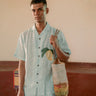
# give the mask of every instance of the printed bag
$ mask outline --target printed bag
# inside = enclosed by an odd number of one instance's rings
[[[55,96],[68,96],[68,83],[66,71],[65,64],[64,62],[59,62],[61,61],[57,58],[59,57],[55,58],[55,59],[52,65],[52,70],[53,78],[53,82],[54,86]],[[57,35],[59,33],[59,29],[58,31],[57,29],[55,35]]]

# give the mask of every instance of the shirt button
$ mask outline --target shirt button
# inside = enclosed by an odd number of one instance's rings
[[[37,82],[36,82],[37,84],[39,83]]]
[[[39,47],[38,47],[39,49],[41,48]]]
[[[39,63],[37,66],[39,67]]]
[[[37,56],[40,57],[40,55]]]
[[[38,39],[41,40],[41,38]]]
[[[39,73],[36,74],[39,75]]]

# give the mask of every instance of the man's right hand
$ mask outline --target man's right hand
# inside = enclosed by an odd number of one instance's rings
[[[24,90],[18,90],[18,92],[17,96],[24,96]]]

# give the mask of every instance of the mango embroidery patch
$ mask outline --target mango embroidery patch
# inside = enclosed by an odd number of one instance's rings
[[[46,47],[47,48],[44,48],[41,50],[42,54],[42,58],[43,57],[45,53],[47,58],[47,59],[51,61],[53,60],[53,49],[49,49]]]

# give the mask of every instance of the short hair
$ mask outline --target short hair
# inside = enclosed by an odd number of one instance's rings
[[[34,4],[42,3],[47,6],[47,1],[45,0],[32,0],[30,4],[30,7],[33,3]]]

